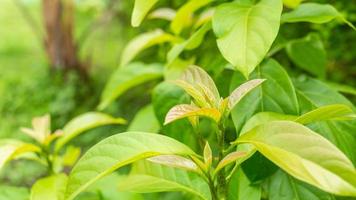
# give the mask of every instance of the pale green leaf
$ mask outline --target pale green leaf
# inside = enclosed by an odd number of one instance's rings
[[[135,56],[145,49],[146,49],[155,45],[176,40],[177,39],[173,36],[159,29],[148,32],[147,32],[137,36],[128,43],[123,51],[122,55],[121,56],[120,67],[130,67],[125,65],[129,64],[135,57]]]
[[[32,187],[31,190],[30,200],[64,200],[64,194],[66,187],[68,177],[64,174],[59,174],[40,179],[37,181],[35,183]]]
[[[228,200],[260,200],[262,191],[260,186],[258,185],[253,185],[246,176],[242,169],[239,167],[234,173],[229,184]]]
[[[200,172],[196,164],[191,160],[181,156],[173,155],[158,155],[160,156],[156,156],[145,159],[147,160],[154,163],[164,165],[166,166],[178,168],[190,171]]]
[[[236,103],[237,105],[239,101],[252,90],[254,89],[265,81],[267,79],[253,79],[241,85],[232,92],[228,98],[229,102],[228,101],[228,106],[229,110],[230,110],[235,107]]]
[[[181,43],[175,44],[169,52],[168,51],[167,58],[168,66],[171,66],[174,62],[185,49],[190,50],[197,48],[202,42],[206,34],[211,28],[211,23],[207,23],[204,25],[191,35],[188,39]]]
[[[92,129],[96,127],[112,124],[125,124],[126,122],[124,119],[120,118],[115,118],[109,115],[103,113],[95,112],[89,112],[78,116],[73,119],[67,123],[63,129],[63,136],[59,139],[58,140],[55,147],[57,151],[64,145],[68,142],[82,133],[88,130]]]
[[[194,28],[200,27],[202,25],[208,23],[206,22],[210,22],[214,14],[215,10],[215,8],[208,8],[208,9],[202,12],[198,17],[194,25]]]
[[[243,151],[236,151],[231,153],[230,153],[223,158],[218,164],[214,172],[215,174],[226,166],[233,163],[237,160],[242,158],[245,157],[249,156],[249,154],[247,152]]]
[[[308,3],[304,3],[300,5],[296,8],[296,9],[289,12],[283,14],[281,18],[281,22],[284,23],[306,22],[321,24],[322,23],[326,23],[331,21],[337,18],[340,19],[350,26],[351,28],[355,29],[355,27],[342,16],[333,6],[329,4]]]
[[[302,124],[307,124],[312,123],[317,121],[334,120],[347,120],[356,119],[356,116],[352,109],[348,106],[341,104],[332,104],[334,105],[329,105],[320,107],[304,114],[296,119],[295,121]]]
[[[219,122],[221,117],[221,113],[217,109],[213,108],[200,108],[196,106],[187,104],[180,104],[182,105],[177,105],[170,109],[166,116],[164,124],[168,124],[179,119],[181,119],[196,116],[206,117],[211,119],[218,123]]]
[[[326,73],[327,58],[325,49],[322,42],[320,38],[317,34],[310,34],[304,38],[290,41],[286,46],[286,50],[289,57],[296,65],[298,67],[310,73],[319,77],[324,78]]]
[[[150,132],[154,133],[159,131],[160,129],[160,124],[158,120],[155,115],[153,107],[151,104],[149,104],[138,111],[134,118],[131,122],[127,130],[130,131],[139,131]]]
[[[42,150],[37,146],[33,145],[29,143],[25,143],[17,140],[9,139],[3,139],[1,140],[0,141],[0,169],[9,161],[23,155],[30,153],[36,152],[40,152]]]
[[[175,168],[171,168],[156,164],[150,163],[145,161],[141,161],[134,164],[131,172],[129,176],[124,180],[119,183],[119,190],[140,193],[164,192],[165,191],[181,191],[198,196],[201,200],[210,200],[211,198],[208,184],[198,175],[194,173]]]
[[[149,11],[158,1],[159,0],[135,0],[134,8],[133,11],[131,19],[131,25],[135,27],[139,26]]]
[[[106,86],[101,96],[101,100],[99,106],[100,111],[105,108],[117,98],[125,92],[133,87],[152,80],[157,79],[163,76],[163,66],[159,64],[152,64],[148,65],[141,63],[132,63],[127,66],[123,68],[118,68],[111,77]]]
[[[349,159],[336,147],[326,139],[307,128],[295,122],[280,121],[276,121],[256,127],[238,139],[238,143],[246,143],[253,144],[262,154],[288,173],[297,178],[328,192],[343,196],[356,196],[356,172],[355,168]]]
[[[182,30],[186,27],[190,26],[192,22],[194,12],[200,8],[206,5],[212,1],[213,0],[191,0],[189,1],[181,7],[179,9],[177,12],[175,17],[172,22],[170,26],[171,30],[177,35],[181,33]]]
[[[228,61],[247,78],[249,75],[263,59],[267,53],[276,37],[277,36],[280,24],[280,18],[283,6],[282,0],[260,0],[257,4],[253,5],[240,2],[225,3],[217,7],[213,19],[213,29],[218,39],[217,40],[218,47],[224,58]]]
[[[151,19],[164,19],[170,21],[172,21],[176,15],[176,11],[170,8],[160,8],[156,10],[155,10],[148,15],[148,18]]]
[[[101,178],[111,173],[119,168],[141,159],[159,155],[194,155],[195,153],[187,146],[177,141],[166,136],[156,134],[139,132],[127,132],[118,134],[105,139],[88,150],[73,168],[69,177],[66,193],[66,199],[71,200],[89,186]]]
[[[68,148],[67,146],[65,153],[62,158],[63,167],[64,166],[73,166],[80,156],[81,154],[81,149],[79,147],[69,146]]]
[[[50,116],[51,115],[47,114],[46,115],[38,117],[33,118],[32,121],[32,129],[28,128],[21,128],[22,132],[23,132],[31,137],[37,141],[42,144],[44,144],[46,140],[50,135],[51,133],[51,128],[50,130],[51,123]]]

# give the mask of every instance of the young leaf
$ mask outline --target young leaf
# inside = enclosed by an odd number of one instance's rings
[[[185,170],[198,172],[198,168],[196,164],[191,160],[183,157],[182,156],[170,155],[158,155],[160,156],[156,156],[148,158],[147,160],[151,162],[167,166],[172,167],[183,169]]]
[[[171,30],[177,35],[179,35],[184,28],[188,26],[192,23],[192,18],[193,14],[195,11],[211,2],[213,0],[190,0],[179,9],[175,17],[170,25]]]
[[[57,174],[59,175],[55,175],[48,177],[47,177],[40,179],[32,186],[31,191],[30,200],[64,200],[64,193],[66,188],[67,180],[67,176],[64,174]]]
[[[308,72],[321,78],[324,78],[326,73],[327,56],[322,42],[320,38],[317,34],[309,34],[307,37],[300,39],[290,41],[286,46],[286,50],[289,57],[296,65],[296,66],[301,68]]]
[[[177,105],[170,109],[166,116],[164,124],[168,124],[179,119],[181,119],[194,116],[200,116],[207,117],[213,120],[218,123],[220,121],[221,115],[221,114],[217,109],[213,108],[200,108],[196,106],[187,104],[180,104],[182,105]]]
[[[338,18],[345,22],[347,24],[352,28],[355,29],[355,27],[342,16],[333,6],[329,4],[307,3],[303,3],[294,10],[291,11],[283,14],[281,18],[281,22],[284,23],[306,22],[321,24],[321,23],[325,23],[329,22],[334,19]]]
[[[246,152],[242,151],[236,151],[234,152],[233,152],[224,157],[219,163],[216,168],[214,172],[214,174],[215,174],[226,166],[234,162],[238,159],[248,156],[250,155]]]
[[[136,37],[129,42],[123,51],[121,58],[120,67],[127,67],[129,66],[125,66],[130,63],[134,58],[140,52],[150,47],[161,43],[168,42],[176,40],[177,39],[173,36],[159,29],[150,32],[144,33]]]
[[[125,92],[133,87],[152,80],[157,79],[163,76],[163,66],[159,64],[152,64],[148,65],[141,63],[132,63],[127,66],[123,68],[118,68],[111,77],[106,86],[101,96],[101,100],[98,107],[101,111],[108,106],[108,105]]]
[[[261,153],[277,165],[288,173],[297,178],[328,192],[343,196],[356,196],[356,172],[355,168],[349,159],[338,149],[330,142],[316,133],[305,127],[295,122],[280,121],[276,121],[256,127],[238,139],[238,143],[249,143],[254,145],[257,149]]]
[[[174,83],[182,88],[197,101],[198,105],[202,107],[213,107],[218,104],[219,99],[220,101],[220,96],[215,84],[211,77],[204,70],[197,66],[190,66],[189,68],[185,70],[180,79],[174,82]]]
[[[205,164],[209,169],[212,163],[213,158],[212,151],[208,142],[207,140],[205,147],[204,148],[204,160]]]
[[[304,114],[296,119],[294,120],[297,122],[303,124],[307,124],[318,121],[333,120],[345,120],[356,119],[356,116],[352,109],[348,106],[341,104],[332,104],[334,105],[329,105],[320,107],[309,112]]]
[[[140,109],[142,110],[138,111],[134,118],[131,122],[127,130],[130,131],[135,131],[154,132],[158,132],[160,129],[160,124],[158,120],[155,115],[153,107],[151,104],[150,104]]]
[[[251,80],[241,85],[232,92],[228,98],[229,99],[228,106],[229,110],[233,109],[236,104],[247,94],[265,81],[265,79],[253,79],[255,80]]]
[[[151,19],[162,19],[170,21],[172,21],[176,15],[176,11],[170,8],[160,8],[156,10],[155,10],[149,14],[148,18]]]
[[[101,178],[111,173],[117,169],[136,161],[153,156],[164,155],[178,155],[187,156],[195,154],[190,148],[175,140],[165,136],[156,134],[139,132],[126,132],[124,133],[118,134],[105,139],[91,148],[76,164],[70,174],[66,192],[66,199],[71,200],[84,190],[89,186]]]
[[[27,143],[23,143],[23,142],[11,139],[2,139],[4,140],[0,140],[0,169],[9,161],[18,157],[25,154],[36,152],[40,152],[41,150],[40,148],[34,145]]]
[[[276,37],[277,36],[280,24],[280,18],[282,10],[282,0],[260,0],[257,4],[253,5],[240,2],[225,3],[217,7],[213,19],[213,29],[217,38],[217,44],[224,58],[228,61],[247,78],[249,75],[263,59],[267,53]]]
[[[260,200],[261,198],[261,192],[262,194],[261,186],[257,185],[253,185],[246,176],[242,169],[239,167],[234,173],[229,184],[228,200]]]
[[[139,26],[149,11],[158,1],[159,0],[135,0],[134,8],[133,11],[131,19],[131,25],[135,27]]]
[[[166,191],[181,191],[189,193],[195,195],[200,199],[205,200],[211,200],[211,198],[208,184],[198,175],[194,173],[175,168],[171,168],[156,164],[150,163],[146,161],[140,161],[133,164],[133,168],[129,176],[124,180],[120,182],[118,187],[120,191],[124,191],[140,193],[165,192]]]
[[[48,137],[49,137],[51,133],[50,126],[51,124],[50,119],[50,115],[46,114],[46,115],[40,117],[36,117],[32,119],[32,123],[33,129],[27,128],[21,128],[22,131],[31,137],[36,140],[40,143],[43,144]]]
[[[58,151],[64,145],[69,141],[80,134],[90,129],[101,126],[112,124],[125,124],[126,122],[124,119],[120,118],[115,118],[106,114],[97,112],[89,112],[87,113],[86,113],[76,117],[66,124],[64,128],[63,129],[63,135],[57,142],[55,148]]]

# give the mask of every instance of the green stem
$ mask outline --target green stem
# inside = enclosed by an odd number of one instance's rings
[[[227,185],[225,176],[225,170],[223,169],[219,171],[219,172],[217,175],[217,188],[219,200],[223,200],[226,199],[227,189]],[[224,154],[225,132],[223,123],[220,123],[218,127],[218,131],[217,135],[218,141],[218,151],[219,149],[218,160],[221,161],[224,157],[225,156]]]

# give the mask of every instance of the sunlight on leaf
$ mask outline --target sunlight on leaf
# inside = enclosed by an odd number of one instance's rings
[[[132,14],[131,21],[131,25],[135,27],[139,26],[149,11],[158,1],[159,0],[135,0],[134,8]]]
[[[192,161],[189,159],[185,158],[181,156],[171,155],[161,155],[152,157],[145,159],[151,162],[167,166],[172,167],[178,168],[191,171],[195,171],[198,172],[198,168],[196,164]]]
[[[187,104],[180,104],[182,105],[177,105],[170,109],[166,116],[164,124],[168,124],[179,119],[181,119],[194,116],[201,116],[210,118],[216,122],[218,123],[221,117],[221,116],[220,112],[216,109],[212,108],[200,108],[196,106]]]

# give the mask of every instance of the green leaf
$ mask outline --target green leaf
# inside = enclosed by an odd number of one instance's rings
[[[130,131],[139,131],[152,132],[154,133],[159,131],[160,129],[160,124],[158,120],[155,115],[153,107],[151,104],[148,105],[139,110],[130,124],[127,130]]]
[[[205,117],[209,118],[213,120],[217,123],[219,122],[221,117],[221,113],[217,109],[213,108],[200,108],[196,106],[187,104],[180,104],[182,105],[177,105],[171,108],[168,112],[166,116],[164,124],[168,124],[179,119],[198,116]]]
[[[207,72],[197,66],[191,66],[185,70],[180,79],[173,82],[186,91],[195,100],[197,105],[201,107],[217,107],[220,100],[220,96],[218,91],[214,82]]]
[[[42,150],[37,146],[33,145],[29,143],[25,143],[17,140],[11,139],[3,139],[1,140],[0,141],[0,169],[9,161],[23,155],[30,153],[36,152],[40,152]]]
[[[251,78],[266,79],[266,81],[260,87],[246,95],[232,111],[232,115],[233,121],[238,132],[239,132],[248,119],[252,117],[255,113],[262,112],[272,112],[291,115],[299,115],[299,107],[297,98],[293,84],[286,71],[274,60],[268,60],[263,62],[256,72],[251,75]],[[239,73],[235,73],[231,83],[232,90],[245,82],[244,78]]]
[[[173,36],[173,35],[166,33],[163,31],[159,29],[148,32],[147,32],[137,36],[128,43],[122,53],[121,58],[120,67],[127,67],[129,66],[125,66],[130,63],[135,57],[137,55],[142,51],[146,49],[155,45],[176,40],[178,39]]]
[[[306,22],[321,24],[322,23],[326,23],[331,21],[337,18],[342,20],[344,23],[348,24],[351,28],[355,29],[355,27],[342,16],[333,6],[329,4],[307,3],[303,3],[294,10],[291,11],[283,14],[281,18],[281,22],[284,23]]]
[[[88,130],[92,129],[96,127],[112,124],[125,124],[126,122],[124,119],[120,118],[115,118],[109,115],[103,113],[95,112],[89,112],[78,116],[73,119],[69,122],[67,123],[63,129],[63,136],[59,139],[58,140],[55,147],[56,151],[60,150],[61,146],[62,147],[68,142],[82,133]]]
[[[288,7],[290,8],[294,8],[298,6],[303,0],[283,0],[283,4]]]
[[[131,19],[131,25],[135,27],[139,26],[149,11],[158,1],[159,0],[135,0],[134,8],[133,11]]]
[[[68,177],[64,174],[59,174],[40,179],[32,186],[30,200],[64,200],[64,194],[66,187]]]
[[[89,186],[101,178],[111,173],[119,168],[141,159],[159,155],[193,155],[195,154],[190,148],[175,140],[165,136],[156,134],[139,132],[126,132],[124,133],[118,134],[105,139],[91,148],[78,162],[74,167],[70,174],[66,194],[66,199],[71,200]]]
[[[332,195],[322,191],[298,180],[279,170],[269,179],[268,184],[268,199],[273,200],[289,200],[293,199],[300,200],[335,200],[335,197]]]
[[[342,93],[354,95],[356,96],[356,88],[353,87],[349,85],[347,85],[331,82],[326,82],[327,85],[333,89],[337,91]]]
[[[343,96],[332,89],[325,84],[315,79],[304,79],[296,80],[295,83],[297,90],[299,100],[302,113],[305,113],[316,108],[327,105],[336,104],[343,104],[349,107],[355,111],[356,110],[353,104]],[[309,125],[313,130],[319,133],[328,139],[337,146],[356,164],[356,134],[354,130],[356,130],[356,119],[351,121],[326,121],[314,123]]]
[[[28,200],[30,195],[28,189],[24,187],[17,187],[4,185],[0,185],[0,199],[3,200]]]
[[[206,5],[212,1],[213,0],[190,0],[180,8],[179,9],[177,12],[175,17],[170,25],[171,30],[177,35],[181,33],[184,28],[190,26],[192,22],[193,13],[200,8]]]
[[[197,48],[202,42],[206,34],[211,28],[211,23],[207,23],[204,25],[191,35],[188,39],[183,42],[176,44],[171,48],[167,55],[167,60],[168,66],[171,66],[173,63],[185,49],[190,50]]]
[[[211,198],[208,184],[199,176],[197,174],[179,169],[166,167],[161,165],[141,161],[134,164],[131,172],[129,176],[123,181],[119,183],[119,190],[123,191],[127,191],[141,193],[161,192],[168,191],[183,191],[197,196],[204,200],[210,200]]]
[[[322,42],[320,38],[317,34],[310,34],[306,37],[301,39],[295,40],[289,42],[286,47],[287,53],[289,57],[297,66],[306,71],[321,78],[324,78],[326,73],[327,56]]]
[[[100,106],[99,104],[98,109],[102,110],[108,106],[108,105],[125,92],[133,87],[152,80],[157,79],[163,76],[163,66],[159,64],[152,64],[148,65],[141,63],[132,63],[127,66],[123,68],[118,68],[111,77],[106,86],[101,96]]]
[[[304,114],[296,119],[295,121],[302,124],[307,124],[312,123],[317,121],[334,120],[347,120],[356,119],[356,116],[352,109],[348,106],[341,104],[332,104],[334,105],[329,105],[320,107],[316,109]]]
[[[262,191],[260,186],[256,185],[252,185],[252,184],[241,169],[242,168],[238,168],[234,173],[229,184],[228,200],[260,200],[261,198],[261,193]]]
[[[276,37],[277,36],[280,24],[280,18],[283,6],[282,4],[282,0],[260,0],[257,4],[253,5],[240,2],[225,3],[217,7],[213,19],[213,29],[218,39],[217,40],[218,47],[224,58],[228,61],[247,78],[249,75],[263,59],[267,53]]]
[[[247,94],[231,112],[232,118],[238,134],[241,133],[242,126],[255,114],[259,112],[272,112],[290,115],[299,115],[299,107],[297,98],[294,87],[286,71],[274,60],[268,60],[263,62],[251,76],[251,79],[266,79],[266,81],[258,88]],[[258,182],[271,175],[277,170],[276,166],[257,152],[250,158],[242,164],[242,167],[248,177],[254,182]],[[245,82],[244,77],[239,73],[235,73],[232,79],[230,88],[234,89]]]
[[[255,80],[251,80],[243,84],[242,84],[232,92],[228,98],[229,102],[228,101],[228,106],[230,110],[235,107],[236,104],[238,104],[238,102],[252,90],[254,89],[265,81],[265,79],[253,79]]]
[[[328,192],[343,196],[356,196],[356,172],[355,168],[349,159],[336,147],[330,142],[321,136],[309,129],[295,122],[279,121],[269,123],[259,126],[238,138],[238,143],[246,143],[253,144],[257,149],[261,153],[285,171],[298,179],[308,183]]]
[[[124,175],[119,175],[118,173],[114,173],[107,176],[106,176],[99,180],[88,188],[86,193],[83,193],[76,198],[74,199],[83,200],[88,200],[87,196],[95,196],[96,198],[93,197],[93,200],[142,200],[146,199],[140,194],[137,194],[125,192],[120,192],[117,187],[118,183],[120,184],[121,182],[125,180],[126,176]],[[90,200],[92,199],[91,197]]]

